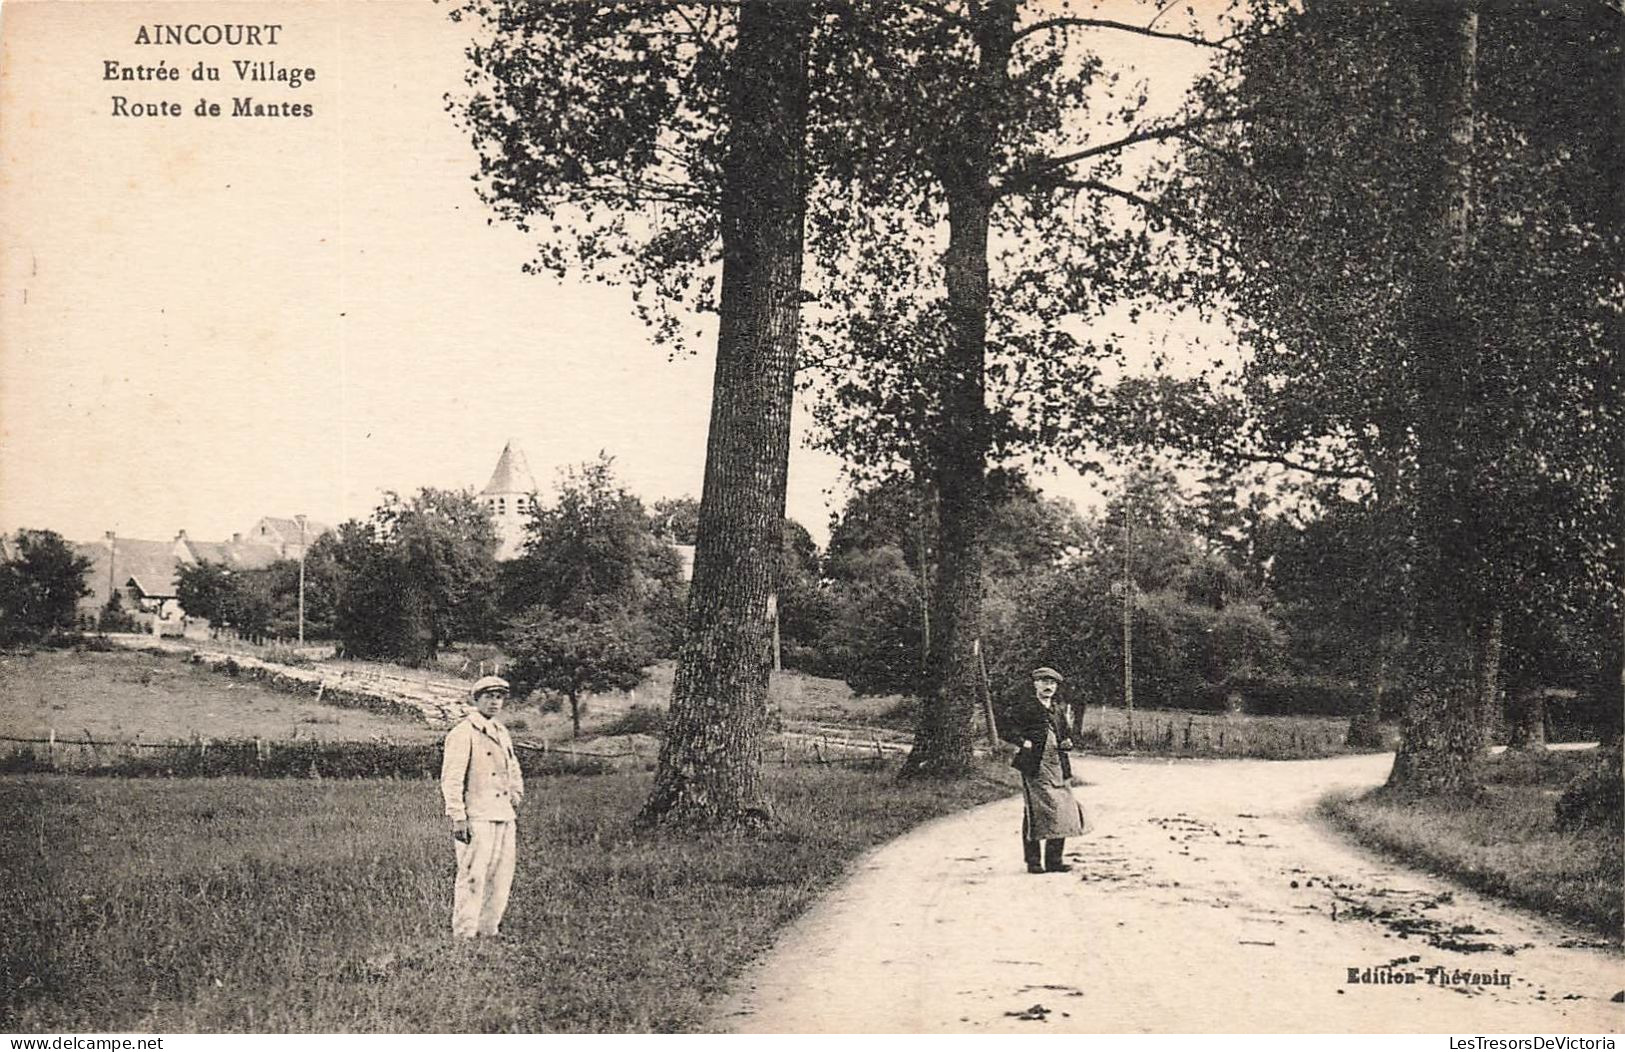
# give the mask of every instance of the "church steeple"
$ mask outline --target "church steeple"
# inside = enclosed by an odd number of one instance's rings
[[[534,495],[538,489],[523,452],[515,449],[511,438],[504,446],[494,470],[481,495],[517,494]]]
[[[510,439],[505,445],[489,480],[477,498],[491,513],[501,541],[497,554],[497,559],[509,559],[518,555],[523,543],[525,525],[537,494],[537,487],[524,453]]]

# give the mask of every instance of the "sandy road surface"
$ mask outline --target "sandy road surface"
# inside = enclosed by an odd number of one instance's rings
[[[1611,1000],[1625,985],[1625,958],[1582,934],[1380,860],[1322,828],[1310,812],[1329,790],[1376,785],[1389,771],[1388,755],[1299,762],[1085,759],[1077,766],[1095,832],[1067,844],[1073,874],[1029,876],[1020,862],[1018,798],[933,823],[867,856],[851,879],[793,927],[744,979],[713,1022],[716,1029],[749,1032],[1450,1032],[1614,1033],[1625,1025],[1625,1005]],[[1441,984],[1429,970],[1475,973],[1481,981]],[[1349,968],[1393,978],[1399,982],[1350,983]]]

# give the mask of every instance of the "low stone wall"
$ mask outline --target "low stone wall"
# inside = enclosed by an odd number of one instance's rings
[[[326,670],[319,666],[305,667],[274,663],[246,655],[211,651],[207,649],[134,637],[114,639],[117,646],[175,656],[220,674],[249,679],[278,692],[310,697],[325,704],[413,718],[434,729],[446,730],[462,719],[466,709],[462,693],[416,685],[409,681]]]

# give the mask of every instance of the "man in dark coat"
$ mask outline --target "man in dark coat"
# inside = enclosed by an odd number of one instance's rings
[[[1065,838],[1087,832],[1087,821],[1070,788],[1071,767],[1068,751],[1073,745],[1063,708],[1055,699],[1063,677],[1052,668],[1042,667],[1033,671],[1034,698],[1020,706],[1006,722],[1004,738],[1019,749],[1011,764],[1022,774],[1024,795],[1023,854],[1030,873],[1067,872],[1073,868],[1063,861]]]

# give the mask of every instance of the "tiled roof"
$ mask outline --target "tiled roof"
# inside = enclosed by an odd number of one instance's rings
[[[176,580],[179,561],[176,556],[174,542],[152,541],[120,537],[114,542],[112,576],[119,586],[133,578],[148,596],[174,596],[176,592]],[[88,546],[91,550],[99,549],[100,558],[92,557],[98,563],[92,572],[105,580],[108,571],[107,558],[109,548],[104,544]]]
[[[279,546],[255,541],[243,541],[203,542],[187,539],[185,543],[197,562],[208,562],[223,565],[232,570],[249,570],[262,569],[282,558]]]
[[[257,521],[251,532],[252,538],[260,543],[287,544],[298,544],[301,534],[299,523],[293,518],[266,516]],[[306,519],[304,538],[309,543],[314,543],[322,534],[333,532],[333,527],[313,519]]]

